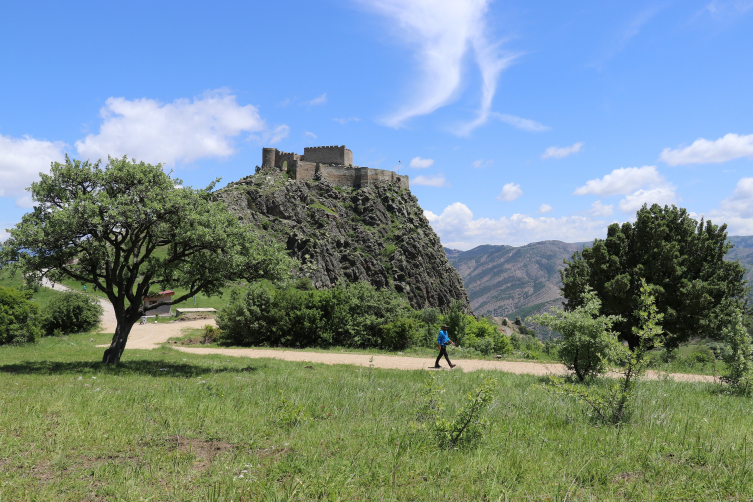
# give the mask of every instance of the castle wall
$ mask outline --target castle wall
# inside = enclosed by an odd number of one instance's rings
[[[379,182],[398,183],[401,188],[409,189],[409,177],[405,175],[399,175],[393,171],[374,169],[366,167],[348,167],[352,161],[352,152],[343,146],[341,147],[328,147],[306,148],[307,153],[302,156],[294,153],[281,152],[276,149],[267,148],[263,149],[263,163],[274,162],[275,167],[283,170],[284,163],[290,178],[301,181],[314,180],[318,169],[324,178],[334,185],[347,187],[362,188]],[[309,160],[312,150],[317,150],[326,161],[313,161]],[[316,158],[317,152],[313,152],[313,158]],[[339,164],[334,166],[321,164]],[[346,165],[345,161],[350,161]]]
[[[267,168],[276,166],[276,155],[278,151],[276,148],[263,148],[262,161],[262,167]]]
[[[276,155],[276,160],[275,167],[281,169],[283,168],[283,164],[285,161],[289,165],[294,161],[300,160],[301,156],[297,154],[288,152],[280,152],[278,151]]]
[[[317,162],[325,164],[352,165],[353,162],[352,151],[348,149],[344,146],[305,147],[304,150],[303,160],[307,162]]]
[[[313,180],[315,175],[316,163],[302,161],[296,159],[288,163],[288,172],[289,176],[296,180]]]

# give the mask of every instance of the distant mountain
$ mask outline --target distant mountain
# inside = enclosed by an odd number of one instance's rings
[[[513,319],[517,316],[523,317],[549,310],[551,306],[560,306],[563,300],[559,290],[561,283],[558,271],[563,267],[563,260],[590,243],[567,243],[559,241],[541,241],[518,247],[499,245],[483,245],[467,251],[444,248],[449,261],[458,271],[463,279],[474,312],[478,315],[506,316]],[[738,260],[747,269],[746,278],[753,287],[753,236],[732,236],[728,238],[735,246],[727,255],[727,260]]]

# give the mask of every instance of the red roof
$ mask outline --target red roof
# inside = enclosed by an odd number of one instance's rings
[[[162,291],[157,294],[159,295],[173,295],[175,294],[174,291],[170,290],[165,290],[167,291]]]

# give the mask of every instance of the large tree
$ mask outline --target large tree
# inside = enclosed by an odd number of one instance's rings
[[[0,267],[11,265],[36,280],[46,277],[54,281],[69,278],[96,285],[108,298],[115,310],[117,325],[110,347],[104,352],[103,363],[118,363],[133,325],[146,312],[164,305],[180,303],[200,292],[210,295],[217,294],[233,280],[282,279],[289,274],[292,264],[282,247],[244,227],[211,193],[216,181],[203,190],[186,187],[163,171],[162,166],[110,158],[106,166],[68,159],[63,163],[53,163],[50,172],[29,188],[36,206],[10,232],[10,237],[0,248]],[[145,307],[143,300],[157,289],[182,288],[185,292],[169,301],[164,301]]]
[[[596,239],[591,247],[575,253],[560,272],[563,284],[562,292],[567,301],[565,309],[572,310],[582,305],[588,285],[597,293],[602,302],[600,313],[604,315],[619,315],[623,319],[613,327],[633,348],[640,342],[632,330],[641,324],[634,314],[639,309],[641,278],[651,285],[659,312],[664,316],[663,327],[667,335],[666,342],[667,346],[675,346],[693,336],[718,336],[736,308],[745,306],[746,285],[743,277],[746,270],[737,262],[725,261],[724,256],[733,246],[727,239],[726,225],[716,226],[710,221],[697,221],[688,215],[685,209],[654,204],[650,208],[645,205],[637,212],[635,223],[613,224],[609,226],[606,239]]]

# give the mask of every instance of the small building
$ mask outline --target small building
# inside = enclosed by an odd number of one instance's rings
[[[166,291],[162,291],[158,293],[154,296],[145,298],[144,303],[144,307],[147,308],[150,306],[163,301],[171,301],[173,296],[175,293],[171,289]],[[148,316],[152,316],[156,314],[163,315],[171,315],[171,305],[164,305],[159,308],[147,311],[146,314]]]

